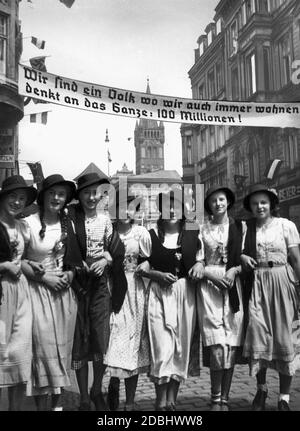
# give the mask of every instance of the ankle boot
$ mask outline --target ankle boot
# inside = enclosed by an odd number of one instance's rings
[[[268,392],[269,391],[264,391],[260,389],[258,389],[256,394],[253,400],[252,405],[252,411],[264,411],[265,409],[265,404]]]

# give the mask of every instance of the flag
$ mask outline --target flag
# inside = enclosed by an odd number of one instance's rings
[[[33,123],[47,124],[47,117],[48,111],[44,112],[34,114],[30,114],[30,122]]]
[[[37,163],[27,163],[27,164],[29,167],[33,176],[33,179],[34,183],[39,184],[43,181],[44,177],[41,164],[40,162],[35,162]]]
[[[41,103],[45,104],[50,103],[46,101],[33,98],[32,99],[33,103],[37,104]]]
[[[282,160],[278,159],[273,159],[275,160],[270,160],[267,165],[264,173],[264,177],[268,179],[268,180],[272,180],[276,178],[278,176],[280,168],[283,162]]]
[[[131,137],[126,138],[128,139],[129,142],[131,139]]]
[[[35,37],[31,37],[31,43],[37,47],[39,49],[44,49],[45,45],[45,41],[43,40],[38,39]]]
[[[45,61],[46,57],[44,56],[38,56],[40,57],[36,57],[32,58],[29,60],[32,68],[35,69],[45,72],[47,72],[46,66],[45,65]]]
[[[107,150],[107,155],[109,164],[111,162],[112,162],[111,156],[109,150]]]
[[[61,4],[62,3],[69,8],[71,8],[75,0],[60,0]]]

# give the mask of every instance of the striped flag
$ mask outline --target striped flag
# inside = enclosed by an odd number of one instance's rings
[[[280,168],[283,162],[282,160],[278,159],[273,159],[275,160],[270,160],[267,165],[264,173],[264,177],[269,180],[273,180],[274,179],[278,176]]]
[[[48,111],[39,113],[31,114],[30,115],[30,122],[32,123],[47,124],[47,121]]]
[[[44,49],[45,47],[45,41],[43,40],[41,40],[35,37],[31,37],[31,43],[37,47],[39,49]]]
[[[40,57],[36,57],[29,59],[30,64],[33,69],[35,69],[39,70],[43,72],[47,72],[46,66],[45,65],[45,61],[46,57],[44,56],[38,56]]]
[[[69,8],[71,8],[75,0],[60,0],[61,4],[62,3]]]

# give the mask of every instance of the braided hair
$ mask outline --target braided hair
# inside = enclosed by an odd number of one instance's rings
[[[39,235],[41,239],[44,239],[45,236],[46,226],[44,219],[44,207],[41,205],[39,205],[39,215],[41,226],[41,230],[39,231]]]
[[[59,218],[61,226],[61,241],[65,244],[67,236],[67,210],[65,207],[60,210],[59,214]],[[39,231],[39,235],[41,239],[44,239],[45,235],[46,228],[46,224],[44,220],[44,209],[42,205],[40,205],[39,208],[39,215],[41,226],[41,230]]]

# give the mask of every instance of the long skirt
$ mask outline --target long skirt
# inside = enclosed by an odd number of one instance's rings
[[[235,313],[232,312],[229,301],[229,294],[227,290],[221,290],[210,281],[206,279],[201,280],[198,286],[197,293],[197,308],[198,316],[204,349],[203,350],[203,364],[213,369],[227,369],[233,367],[236,361],[241,349],[237,349],[242,345],[243,337],[243,311],[241,287],[238,277],[236,282],[240,305],[240,310]],[[207,265],[206,269],[218,277],[223,277],[226,271],[225,266],[217,265]]]
[[[58,388],[71,385],[69,377],[71,366],[71,357],[77,310],[77,301],[74,293],[71,288],[55,292],[36,282],[30,282],[30,291],[33,314],[33,355],[32,378],[32,388],[28,390],[28,395],[32,394],[36,395],[44,393],[59,393]]]
[[[112,313],[110,321],[111,331],[109,345],[104,361],[108,366],[107,370],[112,377],[127,378],[137,374],[149,371],[150,360],[149,351],[149,341],[146,318],[147,294],[143,279],[135,276],[134,272],[126,272],[128,287],[124,301],[121,310],[117,313]]]
[[[150,287],[148,314],[148,321],[150,344],[150,378],[157,384],[167,383],[171,379],[181,382],[187,378],[192,335],[194,330],[195,322],[195,286],[185,278],[181,278],[168,288],[161,287],[158,282],[152,281]]]
[[[250,359],[250,374],[254,375],[262,368],[272,368],[286,375],[294,375],[299,366],[299,355],[300,347],[299,340],[294,337],[294,330],[297,329],[295,324],[299,323],[298,308],[298,299],[294,281],[293,271],[289,265],[283,265],[270,268],[259,268],[255,270],[254,282],[249,303],[249,321],[247,329],[243,354]]]
[[[31,373],[32,347],[32,317],[31,304],[29,290],[27,280],[23,274],[18,281],[14,281],[4,275],[1,281],[3,292],[2,301],[0,308],[0,387],[12,386],[30,381]]]

